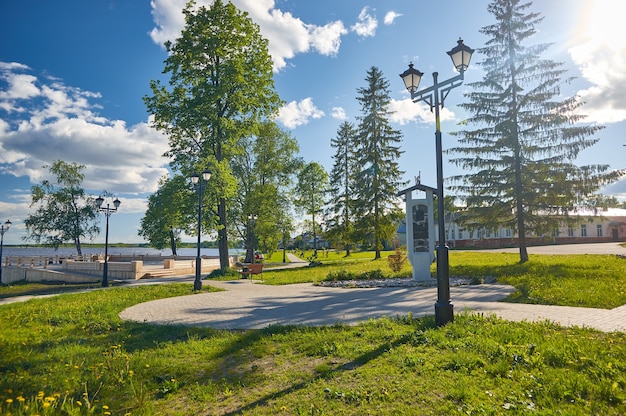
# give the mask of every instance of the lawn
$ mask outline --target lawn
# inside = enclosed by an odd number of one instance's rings
[[[626,334],[604,333],[582,328],[562,328],[549,323],[513,323],[490,317],[457,314],[453,323],[437,329],[432,318],[417,319],[410,316],[368,321],[355,326],[300,327],[274,326],[262,330],[232,331],[180,326],[159,326],[121,321],[117,315],[126,307],[153,299],[191,294],[191,283],[135,287],[120,287],[56,296],[0,306],[0,414],[137,415],[305,415],[415,415],[454,415],[503,414],[626,415]],[[562,297],[551,293],[561,286],[582,292],[566,298],[567,303],[578,297],[591,306],[603,301],[594,294],[624,286],[626,260],[609,256],[531,256],[531,261],[519,266],[514,256],[461,252],[450,253],[451,274],[461,276],[493,276],[519,287],[514,301],[545,302]],[[389,276],[393,275],[384,260],[353,262],[367,264]],[[352,267],[352,263],[310,268],[337,274],[338,269]],[[605,293],[615,303],[623,294]],[[210,281],[205,280],[204,289],[210,291]]]

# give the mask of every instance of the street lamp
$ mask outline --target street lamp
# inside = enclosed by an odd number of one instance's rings
[[[5,223],[0,226],[0,283],[2,283],[2,261],[3,237],[6,231],[10,228],[11,224],[12,224],[10,220],[7,220]]]
[[[108,246],[109,224],[109,219],[111,215],[116,212],[122,202],[117,198],[113,202],[114,207],[112,209],[107,201],[106,207],[102,207],[104,200],[103,196],[99,196],[95,201],[97,209],[105,214],[106,218],[105,246],[104,265],[103,272],[102,287],[108,287]]]
[[[411,98],[415,103],[423,101],[429,105],[431,110],[435,112],[436,129],[435,133],[437,164],[437,185],[438,213],[438,244],[436,248],[437,256],[437,279],[438,297],[435,306],[435,318],[437,326],[441,326],[453,320],[453,306],[450,301],[449,266],[448,247],[445,240],[444,195],[442,149],[442,143],[440,127],[440,107],[443,108],[445,99],[453,88],[460,86],[464,79],[464,73],[469,65],[473,50],[464,44],[462,39],[459,39],[456,47],[447,53],[451,58],[455,67],[460,74],[445,81],[438,82],[438,72],[433,72],[433,86],[417,92],[418,88],[423,73],[413,67],[412,62],[406,71],[400,75],[407,89],[411,93]]]
[[[205,183],[211,178],[211,172],[206,169],[202,173],[202,177],[195,172],[191,177],[192,183],[198,192],[198,207],[197,234],[198,232],[197,241],[197,248],[196,265],[194,285],[194,290],[202,290],[201,271],[201,229],[202,207],[202,194]],[[201,177],[202,181],[200,181]]]
[[[251,263],[254,264],[255,262],[254,238],[254,230],[256,223],[257,218],[258,220],[258,215],[254,214],[248,214],[248,219],[252,224],[250,233],[251,249]]]

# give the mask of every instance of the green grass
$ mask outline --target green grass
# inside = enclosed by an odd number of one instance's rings
[[[450,275],[454,277],[495,277],[499,283],[509,284],[518,289],[507,300],[513,302],[603,308],[611,309],[626,304],[626,259],[611,255],[533,255],[528,262],[520,265],[518,254],[509,253],[449,251]],[[308,267],[304,269],[289,269],[263,272],[263,279],[266,284],[287,284],[325,281],[342,274],[365,275],[379,270],[384,278],[411,277],[411,270],[408,261],[400,272],[394,274],[389,267],[386,258],[392,252],[385,252],[382,259],[372,260],[373,254],[369,252],[369,259],[364,255],[355,259],[347,258],[343,260],[331,259],[316,267]],[[431,274],[436,276],[436,264],[431,265]]]
[[[179,326],[159,326],[121,321],[117,314],[127,306],[153,299],[189,293],[189,285],[171,285],[119,288],[64,295],[0,307],[0,414],[141,415],[234,414],[257,415],[289,414],[340,415],[368,414],[387,415],[431,414],[435,415],[516,414],[618,415],[626,413],[626,336],[622,333],[606,334],[584,329],[565,329],[549,324],[510,323],[497,319],[458,314],[454,323],[436,329],[432,318],[419,319],[405,318],[372,320],[353,327],[341,325],[314,328],[273,326],[263,330],[229,331]]]
[[[527,263],[519,264],[519,255],[511,253],[491,253],[457,252],[451,251],[450,256],[450,273],[454,276],[491,276],[496,277],[498,282],[513,285],[518,290],[507,300],[516,302],[554,305],[605,308],[610,309],[626,304],[626,259],[611,255],[532,255]]]
[[[273,326],[263,330],[232,331],[180,326],[162,326],[120,321],[119,312],[132,305],[164,297],[193,295],[191,284],[121,287],[56,296],[0,306],[0,414],[95,415],[214,415],[356,415],[479,415],[522,414],[543,415],[626,415],[626,334],[604,333],[582,328],[562,328],[549,323],[513,323],[494,318],[457,313],[454,322],[438,329],[431,317],[416,320],[410,316],[368,321],[356,326],[301,327]],[[572,302],[597,307],[606,303],[625,305],[626,260],[613,256],[531,256],[530,262],[520,265],[515,254],[452,252],[449,259],[452,276],[493,276],[518,288],[511,301],[568,304]],[[385,260],[364,260],[274,273],[306,276],[303,280],[342,270],[378,270],[392,276]],[[210,281],[205,281],[204,290],[210,292]],[[3,285],[0,294],[13,289]]]

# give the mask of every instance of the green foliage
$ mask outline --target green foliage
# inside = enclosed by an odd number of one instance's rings
[[[318,220],[321,216],[325,201],[325,196],[328,189],[328,174],[320,164],[316,162],[310,162],[304,166],[298,174],[298,180],[294,194],[294,205],[311,218],[308,222],[308,227],[312,235],[314,248],[317,249],[317,238],[319,227]]]
[[[208,7],[195,5],[192,1],[184,8],[185,26],[176,42],[165,42],[168,55],[165,64],[164,73],[170,74],[169,89],[157,80],[150,83],[152,95],[143,97],[149,113],[154,115],[153,126],[168,135],[170,148],[165,155],[171,159],[172,170],[180,172],[183,177],[188,177],[194,172],[209,168],[213,173],[206,196],[215,208],[207,214],[219,217],[217,227],[221,268],[228,268],[228,246],[227,201],[236,196],[237,185],[230,166],[231,159],[242,150],[238,148],[238,138],[254,135],[260,123],[274,116],[281,104],[274,87],[271,57],[268,52],[268,41],[261,36],[258,25],[231,3],[216,0]]]
[[[290,210],[289,191],[301,163],[297,155],[299,148],[297,140],[286,131],[280,128],[273,122],[266,122],[259,125],[258,133],[253,136],[240,138],[238,143],[240,152],[232,157],[231,163],[232,171],[238,183],[238,191],[229,208],[230,231],[246,243],[247,252],[246,259],[251,262],[252,247],[265,253],[270,253],[278,248],[279,243],[290,230]],[[253,221],[249,220],[248,215],[256,215],[257,219]]]
[[[24,221],[27,234],[23,239],[34,241],[57,249],[63,242],[73,242],[78,255],[82,255],[81,246],[81,238],[86,237],[91,239],[101,231],[96,223],[98,218],[98,211],[94,203],[94,198],[85,194],[84,190],[81,186],[84,176],[81,172],[85,169],[84,165],[57,160],[48,166],[44,166],[56,179],[56,183],[46,179],[40,184],[32,187],[30,208],[36,207],[34,213],[28,215]]]
[[[456,132],[460,145],[449,150],[459,156],[451,161],[468,173],[454,177],[460,184],[454,188],[466,202],[467,210],[461,218],[467,228],[485,228],[491,230],[501,227],[514,229],[518,235],[520,247],[520,261],[527,261],[526,235],[550,235],[561,223],[575,220],[567,217],[579,203],[606,185],[620,178],[625,171],[608,171],[609,165],[576,166],[574,162],[581,151],[594,145],[599,139],[594,137],[603,127],[598,125],[585,123],[580,111],[583,104],[576,96],[562,98],[559,86],[572,79],[562,78],[565,72],[561,63],[542,58],[549,48],[549,44],[527,45],[543,18],[537,13],[528,10],[533,4],[514,0],[493,0],[487,9],[495,17],[495,23],[482,28],[481,32],[488,38],[486,46],[477,50],[485,59],[478,63],[484,73],[483,80],[469,84],[470,91],[464,95],[469,101],[461,105],[470,115],[462,126],[476,126]]]
[[[354,208],[355,202],[355,180],[358,172],[357,157],[357,133],[353,125],[346,121],[341,124],[337,132],[336,138],[331,138],[331,145],[335,150],[333,167],[330,174],[329,183],[329,198],[327,202],[327,227],[325,235],[326,239],[332,243],[334,247],[340,246],[346,249],[346,255],[350,255],[351,247],[355,246],[353,225],[355,221]]]
[[[176,174],[173,178],[167,177],[161,178],[158,191],[148,197],[148,207],[142,219],[138,234],[150,242],[150,246],[159,250],[170,246],[170,227],[185,229],[191,235],[196,228],[197,220],[197,196],[189,187],[188,179]]]
[[[373,319],[354,326],[340,325],[312,327],[272,326],[261,330],[229,331],[175,325],[159,326],[119,321],[118,315],[123,309],[140,302],[191,293],[191,285],[172,284],[110,289],[41,299],[0,307],[0,338],[0,414],[242,414],[256,415],[279,414],[414,414],[417,408],[423,414],[465,415],[470,414],[589,414],[618,415],[626,413],[626,338],[623,333],[602,333],[580,328],[565,329],[549,323],[514,323],[491,317],[457,314],[454,322],[438,329],[432,317],[421,318],[405,317]]]
[[[367,72],[366,80],[367,86],[357,89],[358,95],[357,100],[361,106],[361,114],[359,118],[356,155],[358,170],[356,181],[354,200],[356,201],[355,214],[358,220],[354,228],[360,232],[360,241],[368,242],[375,251],[378,259],[385,241],[391,241],[402,214],[396,203],[396,194],[403,182],[401,178],[403,173],[399,168],[398,160],[402,152],[399,146],[402,137],[401,132],[392,128],[389,121],[390,114],[389,107],[390,102],[389,83],[377,67],[371,67]]]

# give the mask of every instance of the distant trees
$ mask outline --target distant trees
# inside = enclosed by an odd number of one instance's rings
[[[149,112],[154,115],[153,126],[168,134],[170,150],[164,155],[172,159],[170,165],[175,174],[187,179],[193,172],[209,168],[213,173],[204,196],[215,209],[206,209],[206,224],[212,224],[211,216],[216,215],[221,268],[228,268],[228,239],[227,202],[237,194],[237,184],[232,172],[230,162],[234,156],[243,152],[239,142],[242,137],[254,135],[260,123],[274,116],[282,103],[274,89],[271,57],[268,52],[268,42],[260,34],[258,25],[231,3],[215,0],[209,7],[199,6],[191,2],[184,8],[185,26],[179,39],[165,44],[168,54],[163,72],[170,74],[169,89],[159,81],[151,81],[152,95],[143,97]]]
[[[528,10],[532,3],[515,0],[493,0],[488,7],[489,12],[495,17],[496,23],[483,27],[481,33],[489,37],[485,47],[477,51],[486,57],[479,65],[485,74],[482,80],[468,85],[472,90],[464,95],[469,100],[460,105],[471,115],[462,125],[475,127],[456,132],[460,145],[448,150],[458,156],[451,161],[468,172],[454,177],[458,184],[455,188],[466,203],[467,210],[462,217],[466,228],[482,228],[494,230],[501,226],[514,229],[519,237],[520,263],[528,260],[526,238],[529,234],[542,235],[553,232],[573,208],[592,195],[601,187],[619,178],[624,172],[608,171],[608,165],[575,166],[574,161],[580,152],[596,143],[600,139],[590,138],[604,127],[582,123],[585,117],[579,113],[582,103],[575,97],[561,98],[560,85],[570,80],[562,78],[565,73],[561,63],[541,58],[549,44],[527,45],[542,19],[539,14]]]
[[[390,102],[389,83],[377,67],[371,67],[367,72],[366,80],[367,86],[357,89],[357,100],[361,105],[361,114],[358,118],[356,160],[358,171],[355,180],[355,212],[361,240],[370,241],[375,249],[375,259],[380,258],[384,241],[390,241],[393,237],[402,214],[402,210],[398,207],[396,194],[403,182],[402,177],[403,173],[399,167],[398,160],[402,152],[399,147],[402,136],[401,132],[392,128],[389,121],[390,112],[388,108]]]
[[[57,248],[60,244],[70,241],[74,243],[78,256],[82,255],[81,244],[81,238],[85,237],[93,239],[100,231],[96,223],[98,211],[94,204],[94,198],[86,194],[82,186],[84,165],[56,160],[50,165],[43,166],[56,178],[55,182],[46,179],[31,188],[31,207],[36,207],[35,212],[28,215],[24,221],[27,233],[24,239],[33,241]]]

